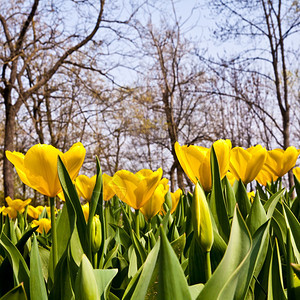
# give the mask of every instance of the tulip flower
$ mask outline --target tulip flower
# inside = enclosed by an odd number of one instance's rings
[[[268,185],[266,184],[268,183],[275,182],[278,178],[271,170],[265,167],[265,164],[258,174],[255,179],[258,183],[264,186]]]
[[[110,200],[115,194],[115,190],[114,192],[112,184],[113,177],[110,176],[104,173],[102,174],[103,184],[103,200],[106,201]]]
[[[233,186],[235,181],[236,181],[236,179],[234,175],[230,172],[228,171],[226,174],[226,176],[229,181],[231,186]]]
[[[192,203],[192,220],[194,231],[194,235],[198,243],[203,250],[206,258],[205,263],[205,272],[207,281],[210,278],[211,274],[210,251],[212,247],[214,239],[212,223],[210,215],[209,208],[204,191],[197,181],[195,188]]]
[[[81,206],[83,211],[83,212],[86,222],[88,222],[89,214],[89,204],[87,201],[87,203]]]
[[[300,182],[300,167],[295,168],[293,169],[293,173],[299,182]]]
[[[162,169],[160,168],[154,172],[150,170],[145,169],[140,171],[135,174],[130,172],[126,170],[121,170],[115,173],[113,177],[112,184],[114,190],[117,195],[122,201],[126,203],[134,209],[138,210],[147,203],[151,197],[160,182],[162,175]]]
[[[5,198],[5,199],[8,205],[3,211],[3,214],[6,215],[8,214],[9,217],[13,219],[17,217],[17,212],[22,213],[24,212],[25,208],[31,201],[31,199],[28,199],[24,201],[20,199],[18,199],[12,200],[9,196]]]
[[[251,147],[246,150],[240,147],[236,147],[231,150],[230,162],[229,167],[230,172],[234,175],[237,180],[241,180],[245,185],[253,180],[254,180],[262,168],[265,162],[267,155],[267,150],[260,145],[256,145],[258,146]]]
[[[32,227],[39,226],[37,229],[37,232],[42,233],[43,233],[44,230],[47,234],[51,227],[51,222],[50,220],[46,218],[43,218],[39,220],[33,220],[31,225]]]
[[[147,201],[145,205],[140,208],[140,210],[148,221],[160,211],[163,204],[165,200],[165,196],[169,189],[168,180],[169,179],[163,178],[158,185],[154,192],[149,201]]]
[[[62,189],[59,181],[57,169],[57,162],[58,156],[60,156],[69,173],[72,180],[74,180],[80,169],[84,160],[86,150],[81,143],[76,143],[65,153],[63,153],[51,145],[39,144],[32,146],[24,156],[22,153],[16,152],[6,151],[6,155],[9,161],[13,163],[20,178],[24,183],[44,195],[51,197],[55,197]]]
[[[35,206],[28,205],[27,214],[34,219],[37,219],[39,216],[44,210],[46,208],[47,213],[50,218],[51,214],[50,207],[39,206],[33,207]]]
[[[251,192],[247,192],[247,195],[249,199],[251,202],[252,203],[255,196],[255,192],[253,191],[249,191]]]
[[[210,155],[211,149],[199,146],[193,146],[195,145],[187,146],[180,146],[177,141],[175,144],[175,151],[180,164],[187,175],[195,185],[199,179],[202,186],[205,191],[209,191],[212,185],[211,176]],[[225,176],[228,170],[229,166],[229,162],[231,147],[231,140],[219,140],[213,143],[219,165],[221,179]]]
[[[79,196],[86,200],[86,201],[90,201],[91,200],[93,191],[95,186],[96,180],[96,175],[95,175],[90,178],[88,176],[84,175],[79,175],[75,180],[75,186],[78,192]]]
[[[91,237],[92,241],[91,246],[92,244],[92,251],[95,253],[99,250],[101,245],[102,239],[101,223],[99,217],[99,215],[94,215],[92,225],[92,233]]]
[[[171,191],[170,195],[171,193],[172,205],[171,212],[169,213],[173,214],[176,209],[179,202],[180,198],[182,194],[182,190],[180,188],[178,189],[174,192],[172,193]]]
[[[195,237],[199,244],[202,248],[204,252],[210,251],[213,243],[213,232],[212,223],[211,219],[208,205],[205,194],[198,182],[195,187],[192,203],[192,219],[194,230]]]

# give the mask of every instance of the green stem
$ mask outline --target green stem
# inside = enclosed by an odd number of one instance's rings
[[[151,219],[147,221],[147,231],[148,233],[151,229]]]
[[[208,281],[210,279],[211,275],[211,264],[210,255],[210,251],[209,251],[205,253],[205,273],[206,281]]]
[[[93,254],[93,261],[94,269],[98,269],[98,253],[97,252]]]
[[[52,248],[53,258],[52,262],[53,266],[53,271],[54,273],[55,269],[57,262],[57,238],[56,231],[55,212],[55,197],[50,197],[50,204],[51,222],[51,226],[52,244]]]
[[[140,240],[139,225],[139,211],[137,208],[135,211],[135,217],[136,215],[135,222],[135,227],[138,240],[139,238]]]

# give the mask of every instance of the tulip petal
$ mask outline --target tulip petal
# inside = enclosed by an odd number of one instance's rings
[[[83,163],[85,158],[86,151],[82,143],[78,142],[73,145],[72,146],[69,150],[62,155],[62,159],[65,165],[72,180],[76,178]]]
[[[31,187],[35,189],[41,193],[50,197],[55,197],[62,189],[59,180],[57,170],[57,163],[58,155],[63,155],[60,151],[54,147],[50,145],[41,144],[37,144],[29,149],[24,158],[25,173],[27,177]]]
[[[161,179],[163,171],[160,167],[159,169],[151,174],[151,176],[147,177],[140,181],[137,188],[134,192],[136,199],[136,208],[134,209],[138,209],[142,207],[150,198],[154,192],[159,183]]]
[[[140,210],[143,214],[147,220],[149,220],[159,212],[165,200],[165,196],[169,189],[168,180],[169,179],[163,178],[155,190],[149,201],[147,201],[145,205],[140,208]]]
[[[95,186],[96,180],[96,175],[95,175],[90,178],[88,176],[84,175],[79,175],[76,179],[75,181],[75,185],[79,195],[80,196],[86,200],[89,201],[91,200],[92,194]]]
[[[258,174],[262,168],[265,162],[267,153],[266,149],[261,147],[261,145],[258,145],[257,149],[256,149],[252,151],[252,155],[249,161],[248,162],[246,169],[245,177],[243,182],[246,183],[248,183],[252,181]]]
[[[197,151],[197,148],[194,146],[189,146],[189,147],[185,145],[181,147],[177,141],[175,144],[175,151],[179,162],[184,171],[193,183],[197,183],[197,178],[199,178],[199,171],[201,163],[204,158],[200,151]],[[192,169],[191,165],[192,163],[193,167]]]
[[[277,176],[281,177],[285,174],[292,168],[294,167],[298,158],[299,153],[297,149],[295,147],[291,146],[292,147],[288,147],[284,152],[281,165],[282,165],[280,172]]]
[[[24,154],[14,151],[15,152],[7,151],[6,152],[6,156],[9,161],[14,165],[19,176],[23,183],[29,186],[30,186],[30,184],[25,173],[24,160]]]
[[[229,168],[230,172],[234,175],[237,180],[241,179],[244,183],[246,168],[246,167],[250,158],[251,158],[251,154],[247,152],[247,151],[240,147],[236,147],[231,150]]]
[[[102,174],[103,184],[103,200],[106,201],[110,200],[115,194],[115,191],[113,190],[112,183],[112,177],[104,173]]]
[[[182,190],[180,188],[173,193],[171,193],[172,204],[172,208],[170,213],[173,214],[176,209],[179,202],[180,198],[182,194]]]
[[[299,182],[300,180],[300,167],[295,168],[293,169],[293,173]]]
[[[220,172],[221,179],[223,179],[228,171],[229,168],[230,154],[232,146],[231,141],[227,139],[225,140],[220,139],[213,144],[216,154],[218,161]]]
[[[126,203],[130,206],[138,210],[136,201],[135,191],[139,183],[139,178],[132,173],[126,170],[120,170],[115,173],[112,180],[113,188],[115,192],[120,199],[121,200]]]

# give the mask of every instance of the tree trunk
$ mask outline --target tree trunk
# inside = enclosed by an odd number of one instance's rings
[[[170,95],[167,91],[163,91],[163,100],[165,111],[168,127],[169,136],[171,144],[171,151],[174,161],[174,170],[177,169],[177,182],[178,186],[182,189],[184,188],[183,177],[183,171],[177,158],[174,145],[178,139],[178,130],[174,119],[172,107],[169,104],[169,99]],[[174,181],[174,176],[171,176],[171,191],[174,191],[175,187]]]
[[[5,152],[6,150],[13,151],[14,149],[15,124],[15,119],[16,115],[14,106],[9,103],[10,104],[6,104],[6,118],[5,123],[4,146],[3,168],[4,190],[4,195],[5,197],[9,196],[13,198],[14,198],[14,175],[13,166],[8,160],[6,157]]]

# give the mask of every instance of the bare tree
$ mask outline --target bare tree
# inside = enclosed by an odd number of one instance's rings
[[[5,124],[4,151],[9,150],[14,150],[14,139],[16,127],[16,117],[22,105],[28,101],[37,91],[46,86],[49,81],[70,56],[93,39],[99,29],[104,9],[104,0],[99,0],[97,7],[95,7],[96,14],[93,27],[83,28],[85,24],[81,24],[82,28],[75,28],[75,32],[68,34],[63,33],[61,30],[66,25],[63,21],[59,5],[63,5],[63,2],[57,1],[55,8],[53,3],[48,5],[37,0],[33,1],[1,2],[1,9],[0,20],[2,28],[1,35],[1,44],[0,57],[2,65],[0,93],[4,101],[5,113]],[[4,191],[5,195],[13,196],[14,192],[13,183],[13,167],[4,156],[3,170],[4,186]],[[43,56],[46,56],[50,63],[47,65],[41,65]],[[46,11],[50,16],[45,15]]]
[[[273,142],[283,148],[290,146],[292,136],[298,129],[290,127],[296,125],[291,120],[293,110],[300,111],[299,99],[295,98],[292,92],[293,75],[299,68],[298,64],[299,48],[293,42],[293,38],[299,37],[300,23],[300,13],[298,1],[266,0],[249,0],[245,1],[223,0],[217,0],[212,2],[211,6],[219,16],[215,35],[224,42],[234,42],[243,46],[234,52],[230,56],[219,61],[208,61],[212,65],[233,70],[249,78],[254,74],[265,94],[257,98],[247,96],[239,89],[238,93],[263,124],[270,135]],[[278,131],[279,137],[275,132]],[[292,179],[290,175],[290,184]]]
[[[149,152],[155,151],[152,157],[160,157],[163,151],[163,160],[171,182],[171,189],[174,190],[176,184],[184,189],[185,184],[184,173],[178,161],[174,147],[176,141],[187,144],[192,144],[214,139],[210,131],[213,131],[206,121],[210,118],[208,98],[201,91],[201,87],[207,79],[194,55],[194,45],[185,35],[182,23],[177,18],[174,2],[171,1],[173,12],[161,14],[160,22],[154,25],[152,11],[146,10],[146,21],[136,20],[133,25],[139,35],[137,43],[143,58],[140,64],[141,77],[136,84],[139,88],[136,94],[138,104],[142,113],[139,119],[140,129],[136,131],[137,136],[143,141],[144,157],[149,157]]]

